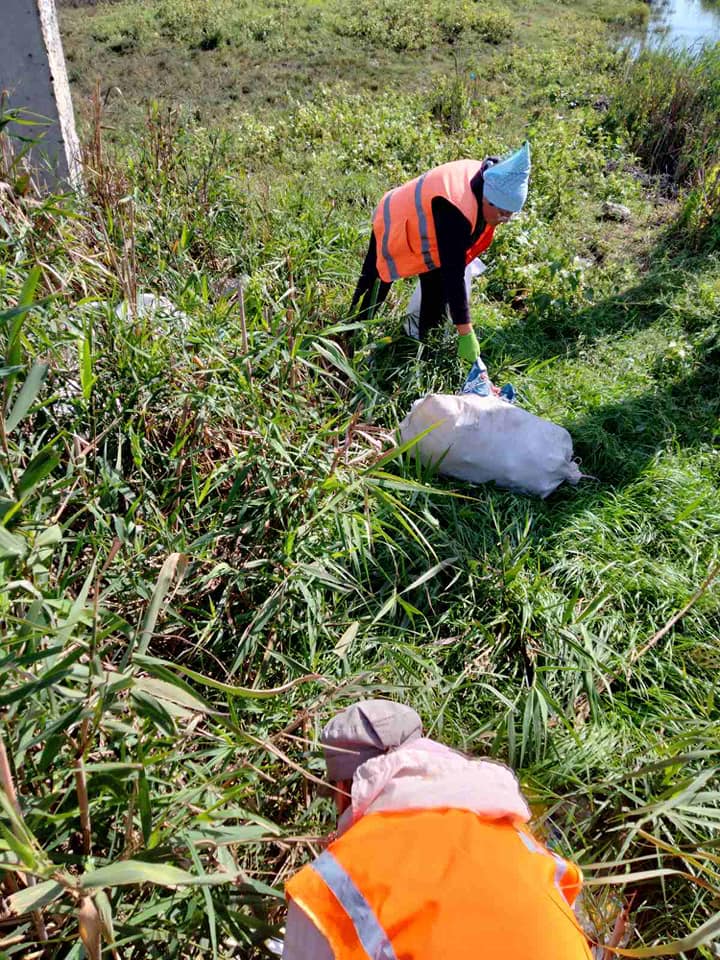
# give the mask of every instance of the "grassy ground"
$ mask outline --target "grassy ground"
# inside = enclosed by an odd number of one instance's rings
[[[607,44],[607,20],[633,18],[635,8],[549,3],[506,7],[513,34],[494,45],[480,39],[482,5],[458,6],[464,24],[455,43],[389,52],[363,31],[373,20],[362,5],[350,38],[333,26],[340,6],[303,4],[251,8],[272,27],[251,37],[220,0],[191,6],[172,0],[63,10],[63,23],[79,108],[91,138],[89,95],[98,74],[109,93],[103,122],[116,150],[88,150],[90,198],[75,207],[21,196],[22,180],[10,169],[0,225],[0,317],[4,347],[0,526],[0,617],[7,640],[2,670],[4,830],[0,843],[11,913],[0,914],[0,952],[29,957],[46,935],[46,957],[93,955],[95,927],[127,958],[252,956],[281,914],[276,893],[330,823],[307,775],[321,773],[314,732],[332,710],[358,695],[391,694],[418,707],[432,736],[513,763],[536,809],[538,829],[587,868],[587,928],[602,942],[625,903],[630,947],[670,942],[709,921],[717,904],[718,710],[715,691],[720,617],[717,589],[700,589],[717,562],[720,510],[717,379],[720,259],[696,179],[693,208],[637,165],[643,123],[620,110],[641,101],[625,63]],[[526,408],[568,426],[590,480],[539,501],[426,476],[393,447],[393,431],[413,400],[428,390],[456,391],[463,377],[449,332],[422,349],[401,335],[405,284],[373,323],[357,330],[346,315],[374,204],[386,186],[449,158],[501,152],[524,136],[532,140],[535,162],[528,209],[496,240],[488,274],[474,288],[473,313],[493,378],[513,381]],[[141,318],[114,307],[140,290],[165,295],[183,314]],[[426,4],[416,14],[431,33],[447,28],[447,8]],[[710,957],[712,930],[673,951]],[[629,205],[629,223],[603,219],[605,199]],[[145,105],[150,91],[172,102]],[[677,627],[657,633],[680,611]]]
[[[263,116],[286,108],[293,99],[306,100],[339,81],[359,92],[429,90],[457,66],[476,73],[485,93],[496,93],[492,67],[507,50],[547,48],[557,33],[558,16],[562,16],[564,32],[582,34],[585,40],[599,37],[607,23],[640,23],[647,15],[645,4],[615,0],[611,4],[587,0],[567,6],[533,0],[493,6],[461,0],[441,4],[427,0],[410,8],[396,0],[327,3],[323,0],[274,0],[264,4],[206,0],[189,5],[182,0],[159,0],[153,4],[124,0],[116,4],[61,11],[69,73],[81,101],[92,93],[96,79],[109,94],[108,121],[124,129],[129,119],[136,124],[149,97],[157,97],[184,107],[197,122],[230,125],[248,108]]]

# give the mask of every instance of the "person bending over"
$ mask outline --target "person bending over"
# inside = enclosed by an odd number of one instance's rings
[[[337,837],[318,858],[295,874],[285,886],[289,904],[283,957],[287,960],[389,960],[591,960],[590,948],[571,907],[583,884],[580,869],[547,848],[528,830],[529,810],[513,772],[497,762],[469,759],[444,745],[423,737],[420,716],[406,705],[385,700],[365,700],[346,709],[329,722],[320,735],[339,820]]]
[[[443,321],[447,308],[458,332],[458,356],[471,364],[479,357],[479,345],[471,324],[465,280],[465,267],[490,246],[496,226],[507,221],[525,205],[531,162],[528,142],[503,160],[492,158],[481,161],[466,159],[443,164],[386,193],[375,210],[369,247],[352,302],[351,312],[363,318],[370,318],[375,308],[383,302],[394,279],[419,275],[421,285],[420,340]]]

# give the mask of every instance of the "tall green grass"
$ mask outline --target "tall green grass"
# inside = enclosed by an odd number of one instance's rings
[[[691,235],[699,235],[709,248],[717,249],[720,238],[720,140],[718,133],[718,118],[720,114],[720,43],[691,50],[676,48],[644,51],[630,64],[626,83],[614,106],[615,113],[629,133],[632,147],[650,171],[667,177],[674,183],[692,187],[685,206],[685,219]]]
[[[142,134],[114,157],[98,133],[87,152],[89,196],[83,202],[22,196],[23,179],[12,170],[0,220],[0,335],[3,353],[0,417],[0,624],[5,642],[0,666],[3,896],[0,948],[7,956],[94,957],[101,936],[108,956],[173,958],[263,955],[262,943],[282,917],[282,881],[314,852],[330,821],[312,780],[322,773],[314,732],[333,710],[359,695],[391,695],[416,705],[431,736],[514,764],[535,807],[537,828],[587,867],[587,927],[604,943],[623,904],[629,906],[628,946],[711,956],[717,896],[718,710],[715,691],[720,617],[716,581],[720,509],[717,456],[720,262],[669,243],[665,223],[633,172],[634,150],[594,104],[598,89],[616,91],[621,63],[604,45],[580,43],[580,34],[531,59],[510,51],[495,66],[496,97],[462,70],[447,76],[453,123],[438,105],[438,91],[370,95],[338,85],[273,116],[244,115],[232,129],[206,129],[157,104],[150,107]],[[523,131],[532,137],[537,162],[528,209],[497,241],[491,274],[476,290],[473,309],[493,376],[514,381],[528,409],[568,425],[591,480],[542,502],[428,476],[395,444],[394,429],[413,401],[427,390],[455,391],[464,373],[443,333],[432,350],[407,342],[401,332],[404,287],[372,324],[359,328],[346,315],[373,204],[386,185],[454,155],[496,152]],[[142,316],[132,309],[138,290],[163,294],[181,311]],[[630,228],[601,220],[606,198],[630,204],[636,223]]]

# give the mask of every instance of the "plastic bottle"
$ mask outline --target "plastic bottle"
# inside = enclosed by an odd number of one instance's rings
[[[491,394],[490,383],[486,366],[479,356],[473,364],[462,389],[462,394],[475,394],[481,396],[488,396]]]

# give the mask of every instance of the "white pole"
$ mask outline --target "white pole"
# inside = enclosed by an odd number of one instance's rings
[[[80,150],[54,0],[0,0],[2,23],[0,30],[0,89],[7,94],[7,106],[32,114],[33,126],[8,126],[9,133],[40,139],[27,154],[35,180],[40,186],[51,189],[66,185],[79,190],[83,184]]]

